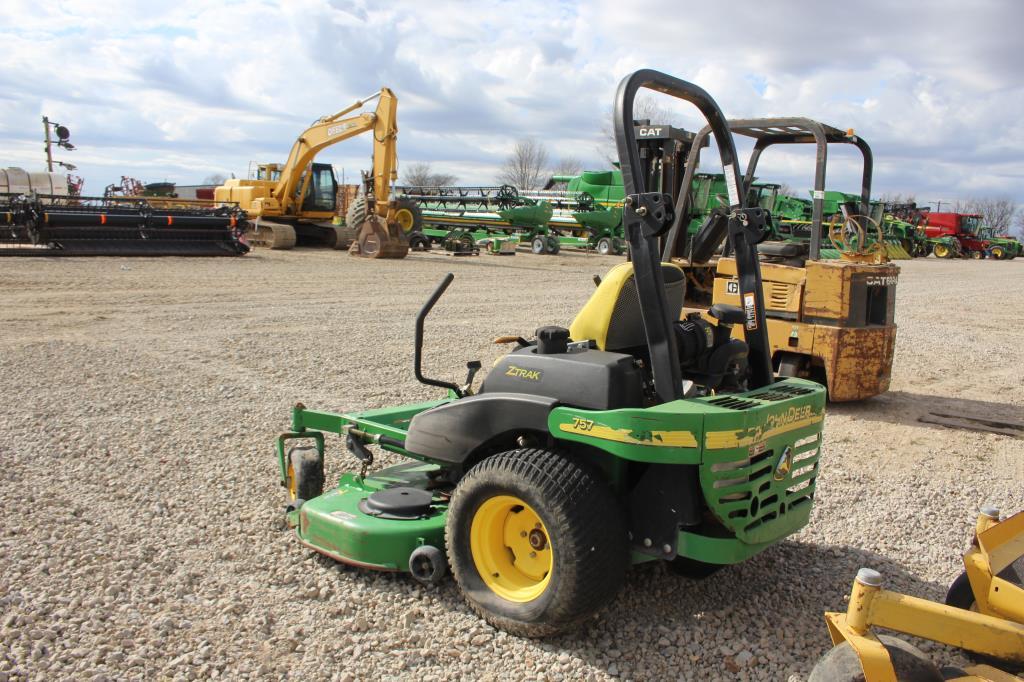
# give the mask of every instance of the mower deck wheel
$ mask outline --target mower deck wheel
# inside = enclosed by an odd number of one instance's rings
[[[422,545],[412,552],[409,559],[409,570],[415,580],[426,585],[436,585],[443,579],[447,572],[448,564],[444,553],[436,547],[429,545]]]
[[[323,462],[316,447],[310,446],[293,447],[288,453],[287,484],[289,501],[293,502],[298,499],[306,501],[322,495],[325,479]]]
[[[897,679],[903,682],[942,682],[944,678],[938,668],[916,647],[898,638],[880,634],[878,638],[888,651]],[[865,674],[857,654],[850,644],[845,641],[836,646],[817,662],[808,679],[808,682],[865,682]]]
[[[617,501],[599,475],[563,454],[540,449],[517,449],[490,456],[472,468],[456,486],[446,521],[446,543],[451,569],[470,607],[494,626],[521,637],[546,637],[570,628],[610,602],[622,586],[629,557],[624,522]]]

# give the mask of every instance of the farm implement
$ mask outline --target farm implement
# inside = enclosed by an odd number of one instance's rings
[[[47,196],[43,195],[0,195],[0,256],[234,256],[246,254],[250,250],[242,236],[247,223],[246,214],[233,205],[215,208],[167,206],[141,198]]]
[[[978,517],[972,545],[963,558],[965,570],[950,586],[944,604],[883,589],[883,575],[868,568],[861,569],[853,584],[846,612],[829,612],[825,616],[834,648],[819,661],[810,675],[810,682],[897,682],[902,681],[1021,682],[1024,665],[1024,511],[1000,521],[999,510],[984,506]],[[875,633],[876,628],[943,643],[964,650],[977,664],[963,668],[948,666],[939,669],[919,648],[891,635]]]
[[[672,196],[647,185],[631,119],[636,91],[646,87],[693,103],[708,119],[733,187],[740,186],[734,142],[717,105],[700,87],[648,69],[628,76],[619,86],[615,110],[616,139],[625,183],[623,220],[632,258],[609,271],[569,327],[539,327],[533,340],[511,335],[495,342],[516,344],[473,389],[480,362],[470,362],[463,384],[428,378],[421,372],[425,318],[454,278],[449,273],[417,316],[414,373],[418,380],[445,392],[433,401],[359,412],[330,413],[294,406],[291,429],[276,439],[280,481],[288,493],[287,517],[301,544],[343,562],[371,569],[408,572],[421,583],[436,584],[450,570],[469,605],[492,625],[523,636],[543,637],[573,628],[616,598],[630,563],[663,560],[683,575],[706,577],[720,567],[748,559],[807,524],[815,495],[826,389],[802,378],[773,379],[756,245],[768,234],[764,210],[742,206],[738,193],[731,192],[723,230],[697,236],[710,241],[730,240],[744,308],[722,304],[710,308],[711,323],[698,315],[680,316],[688,282],[680,266],[661,262],[659,242],[673,224]],[[324,453],[329,434],[338,434],[359,465],[324,493]],[[409,462],[374,472],[372,446],[409,458]],[[746,341],[731,338],[735,325],[746,329]]]

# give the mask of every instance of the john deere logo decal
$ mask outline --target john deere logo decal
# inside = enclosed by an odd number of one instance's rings
[[[791,446],[786,446],[783,451],[775,467],[773,476],[776,481],[782,481],[787,477],[792,467],[793,454]]]

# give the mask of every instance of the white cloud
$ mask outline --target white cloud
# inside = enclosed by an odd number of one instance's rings
[[[531,0],[483,4],[453,1],[372,3],[317,0],[211,3],[189,0],[163,4],[77,0],[45,4],[8,0],[0,10],[0,31],[6,55],[0,69],[0,163],[40,167],[40,116],[46,114],[71,127],[78,151],[61,155],[76,164],[95,193],[124,174],[144,179],[194,182],[215,171],[244,175],[250,161],[283,159],[296,135],[312,121],[388,84],[399,96],[400,154],[405,161],[427,161],[467,182],[488,182],[517,137],[536,136],[551,145],[553,156],[574,155],[596,165],[617,80],[636,67],[658,68],[706,87],[729,116],[804,115],[859,132],[874,146],[877,191],[915,192],[923,199],[952,199],[978,193],[1006,193],[1024,203],[1024,84],[1015,29],[1024,19],[1024,4],[1000,0],[911,2],[864,0],[856,4],[781,0],[768,7],[761,2],[736,2],[721,8],[658,0],[625,3],[597,0],[576,4]],[[796,153],[767,153],[758,175],[801,187],[810,184],[810,161]],[[369,140],[350,141],[326,152],[323,159],[345,167],[349,178],[369,164]],[[860,175],[855,163],[838,156],[829,178],[840,188],[856,187]],[[677,123],[695,128],[702,122],[684,107]]]

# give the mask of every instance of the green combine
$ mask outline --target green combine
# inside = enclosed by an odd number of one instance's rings
[[[569,327],[540,327],[534,340],[511,336],[498,341],[516,344],[473,389],[480,362],[468,362],[468,376],[462,385],[425,377],[421,370],[425,318],[454,278],[448,274],[417,316],[414,373],[418,380],[443,392],[435,400],[374,410],[334,413],[294,406],[291,429],[277,438],[278,475],[289,496],[287,518],[302,545],[345,563],[369,569],[406,572],[425,584],[436,584],[450,570],[469,605],[489,623],[519,636],[548,636],[576,626],[616,598],[630,564],[661,560],[682,574],[706,577],[720,567],[746,560],[807,525],[814,500],[825,405],[825,387],[797,378],[774,381],[765,327],[765,311],[756,244],[768,235],[767,214],[759,207],[745,207],[734,191],[728,198],[728,219],[696,235],[709,249],[728,238],[736,256],[741,306],[712,306],[715,325],[698,316],[680,317],[687,281],[680,267],[661,262],[658,243],[673,223],[672,196],[648,188],[631,119],[636,91],[646,87],[693,103],[711,122],[723,166],[733,172],[733,187],[741,186],[734,143],[718,105],[699,87],[648,69],[628,76],[618,87],[615,112],[616,139],[625,181],[623,220],[632,259],[609,271]],[[329,434],[337,434],[359,465],[324,492],[324,457]],[[373,470],[373,446],[399,454],[409,462],[381,470]],[[733,325],[744,325],[745,342],[731,338]]]

